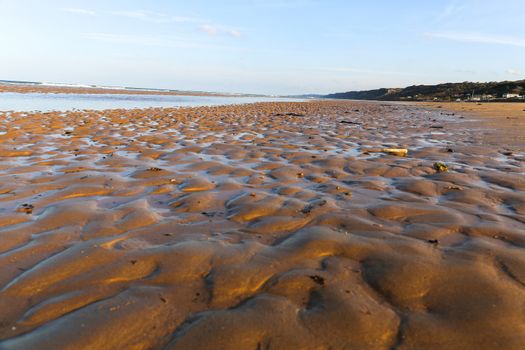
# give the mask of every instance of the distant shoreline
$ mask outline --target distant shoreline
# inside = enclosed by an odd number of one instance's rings
[[[393,103],[412,104],[416,105],[435,104],[470,104],[474,105],[485,104],[489,103],[492,104],[510,104],[525,105],[525,100],[501,100],[479,101],[468,101],[470,100],[462,101],[438,100],[390,100],[368,99],[356,99],[350,98],[346,99],[340,98],[318,98],[318,100],[333,101],[365,102]]]
[[[398,101],[414,102],[418,101],[429,102],[525,102],[525,80],[519,80],[517,81],[489,82],[484,83],[474,82],[448,83],[433,85],[415,85],[402,88],[382,88],[370,90],[344,92],[325,95],[322,97],[337,99],[367,100]]]
[[[247,94],[234,94],[197,91],[187,91],[155,89],[149,89],[118,87],[78,86],[56,85],[47,85],[43,83],[21,82],[0,81],[0,93],[10,92],[15,93],[33,93],[78,94],[117,94],[140,95],[166,95],[189,96],[207,96],[230,97],[242,97],[247,96],[254,97],[263,95]]]

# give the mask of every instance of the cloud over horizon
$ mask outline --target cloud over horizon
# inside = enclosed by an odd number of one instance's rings
[[[220,34],[224,34],[235,38],[240,38],[242,35],[240,31],[236,29],[229,29],[222,26],[218,26],[209,24],[204,24],[199,27],[201,31],[209,35],[210,36],[215,36]]]
[[[97,13],[95,11],[81,8],[61,8],[60,10],[65,12],[84,15],[95,16]]]
[[[200,17],[178,16],[174,16],[163,13],[156,12],[152,11],[138,10],[123,10],[121,11],[112,11],[108,13],[113,15],[135,19],[147,22],[156,23],[171,23],[175,22],[180,23],[197,23],[205,21]]]
[[[492,44],[514,46],[521,47],[525,47],[525,38],[520,37],[506,36],[502,36],[489,34],[479,33],[455,32],[425,32],[423,35],[428,38],[442,39],[463,42],[471,43]]]

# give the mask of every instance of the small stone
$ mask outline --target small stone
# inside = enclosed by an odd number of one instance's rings
[[[308,276],[317,284],[323,286],[325,282],[325,279],[322,277],[318,275],[314,275],[312,276]]]
[[[35,207],[31,204],[24,203],[26,204],[22,204],[21,206],[17,208],[17,212],[22,212],[28,214],[32,214],[34,208]]]
[[[448,167],[445,163],[439,162],[437,162],[433,164],[433,168],[438,172],[446,172],[448,171]]]

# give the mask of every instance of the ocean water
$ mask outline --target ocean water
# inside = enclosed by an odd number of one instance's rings
[[[25,94],[17,93],[0,93],[0,111],[21,111],[25,112],[36,111],[61,111],[90,109],[97,110],[126,108],[124,109],[159,107],[186,107],[242,104],[258,102],[270,102],[281,101],[286,102],[301,101],[297,99],[264,97],[237,97],[162,95],[105,94],[62,94],[40,93],[29,93]]]

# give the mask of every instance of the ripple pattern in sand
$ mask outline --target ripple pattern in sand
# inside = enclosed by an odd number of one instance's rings
[[[54,112],[39,114],[5,113],[0,116],[0,349],[522,349],[525,342],[525,155],[518,150],[482,146],[480,136],[465,127],[460,117],[400,104],[333,102],[305,103],[271,103],[211,108]],[[404,147],[411,150],[407,158],[366,151],[380,147]],[[447,162],[451,171],[438,173],[432,166],[436,161]]]

